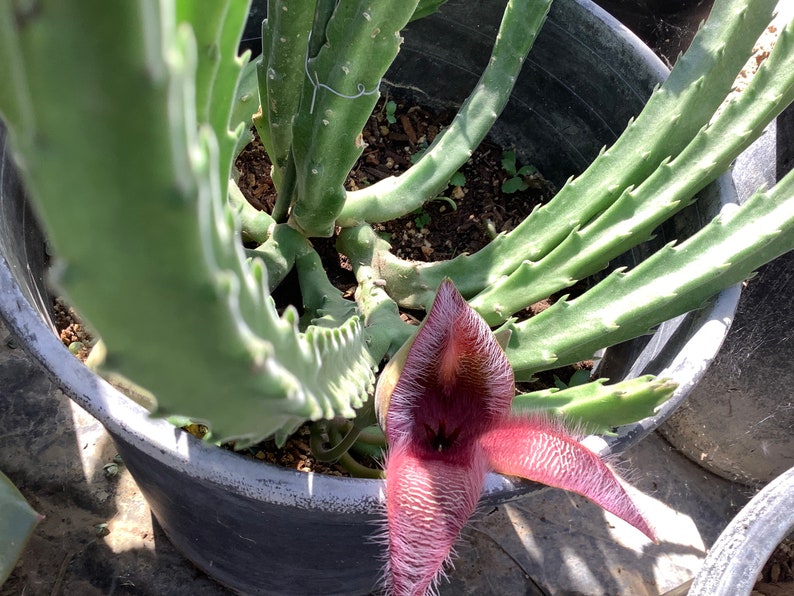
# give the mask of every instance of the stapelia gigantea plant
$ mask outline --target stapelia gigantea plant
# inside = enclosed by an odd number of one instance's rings
[[[721,289],[747,278],[757,267],[794,247],[794,179],[791,175],[720,216],[683,243],[668,245],[631,270],[616,270],[577,299],[560,301],[537,317],[515,323],[513,313],[598,271],[610,260],[649,238],[657,227],[693,201],[696,192],[724,171],[794,97],[794,55],[790,23],[781,31],[777,45],[748,88],[724,110],[716,112],[776,7],[773,0],[719,0],[689,49],[618,140],[544,206],[477,253],[438,263],[415,263],[396,258],[371,225],[410,213],[438,194],[486,134],[501,111],[552,0],[508,1],[489,65],[454,121],[409,172],[351,193],[342,184],[363,148],[360,132],[377,99],[380,81],[399,49],[402,27],[436,9],[440,0],[270,2],[263,30],[263,56],[251,62],[236,53],[248,3],[228,0],[103,2],[99,0],[1,1],[0,10],[0,107],[17,159],[57,257],[52,280],[100,334],[107,349],[104,369],[127,377],[156,396],[156,415],[180,414],[208,424],[216,441],[234,440],[239,447],[273,435],[280,442],[308,419],[337,436],[342,419],[355,419],[352,432],[331,451],[337,455],[380,412],[396,454],[389,458],[388,490],[413,499],[438,460],[447,463],[457,445],[477,469],[466,495],[476,501],[480,472],[506,458],[492,428],[461,421],[452,401],[420,399],[431,386],[446,396],[452,386],[466,393],[496,385],[486,405],[497,428],[517,430],[507,411],[513,380],[527,380],[539,371],[588,358],[599,349],[645,333],[664,320],[696,308]],[[642,378],[611,385],[595,382],[553,394],[524,395],[512,401],[511,410],[542,409],[567,416],[589,430],[603,430],[647,416],[671,392],[664,380]],[[407,349],[398,355],[376,409],[371,402],[375,371],[415,335],[415,328],[400,320],[398,307],[428,308],[447,277],[478,316],[470,315],[450,284],[443,284],[444,303],[469,321],[481,341],[475,347],[451,334],[445,348],[423,349],[437,361],[421,375]],[[516,443],[515,464],[501,469],[572,488],[601,467],[555,422],[537,419]],[[233,179],[233,157],[246,144],[251,116],[271,159],[278,199],[271,215],[248,207]],[[456,534],[454,529],[427,569],[417,570],[414,538],[392,547],[392,571],[405,570],[403,580],[391,579],[395,591],[420,591],[431,585]],[[310,239],[332,235],[353,266],[359,284],[353,300],[346,299],[329,282]],[[294,268],[299,278],[301,303],[278,312],[270,294]],[[519,464],[518,445],[529,447],[543,435],[554,456],[535,467]],[[390,502],[390,528],[427,533],[420,518],[401,518],[401,496]],[[567,452],[569,446],[584,474],[571,477],[550,472]],[[435,513],[445,506],[438,488],[421,496]],[[448,349],[481,364],[452,368]],[[464,523],[472,504],[440,514]],[[495,348],[487,327],[498,327],[505,354]],[[624,508],[622,516],[649,533],[644,521]],[[466,371],[479,370],[478,385],[466,385]],[[415,463],[427,473],[423,478],[410,475]],[[436,454],[419,449],[421,436]],[[256,248],[244,251],[240,236]],[[420,379],[406,389],[404,377]]]

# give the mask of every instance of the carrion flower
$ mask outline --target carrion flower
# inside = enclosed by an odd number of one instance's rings
[[[464,525],[475,511],[488,470],[525,478],[578,493],[618,516],[654,540],[654,533],[611,469],[560,424],[540,415],[514,416],[510,413],[515,390],[513,371],[495,335],[480,316],[466,302],[450,280],[443,281],[431,309],[413,339],[392,359],[381,377],[376,394],[377,409],[390,446],[386,464],[386,489],[388,557],[385,582],[390,593],[397,596],[420,595],[433,591]]]

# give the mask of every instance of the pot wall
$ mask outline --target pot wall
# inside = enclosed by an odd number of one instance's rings
[[[748,484],[767,483],[794,465],[794,338],[791,331],[794,326],[794,251],[767,264],[748,282],[738,306],[735,323],[712,367],[687,401],[661,429],[668,441],[695,462],[723,477]],[[768,128],[765,134],[737,159],[734,174],[742,201],[762,185],[771,187],[794,167],[794,106],[790,106]]]
[[[42,280],[46,258],[4,146],[0,143],[0,231],[0,284],[0,312],[23,344],[73,399],[106,426],[162,527],[177,547],[210,576],[240,592],[263,594],[367,594],[379,578],[381,547],[370,540],[378,529],[383,482],[302,474],[255,462],[205,444],[162,421],[149,419],[147,413],[80,364],[54,336],[48,308],[50,300]],[[521,155],[558,182],[582,170],[604,144],[612,142],[664,74],[661,64],[631,33],[587,0],[557,0],[506,111],[495,130],[495,140],[518,148]],[[450,1],[441,14],[411,26],[397,64],[387,77],[393,85],[406,86],[410,69],[426,76],[409,84],[442,103],[461,102],[476,81],[478,69],[486,61],[503,2],[476,2]],[[728,290],[711,306],[664,325],[653,335],[608,351],[603,363],[613,379],[650,372],[661,373],[680,382],[680,391],[659,417],[625,428],[617,439],[600,445],[603,451],[621,450],[651,431],[686,394],[707,367],[724,336],[736,298],[736,290]],[[694,229],[734,198],[730,181],[726,178],[703,193],[702,203],[680,215],[675,224],[680,229]],[[485,503],[497,504],[535,488],[532,484],[489,475]],[[630,257],[642,258],[645,248]]]

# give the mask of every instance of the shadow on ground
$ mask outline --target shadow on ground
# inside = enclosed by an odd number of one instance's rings
[[[24,595],[137,595],[158,594],[218,596],[230,594],[196,569],[175,551],[152,518],[136,486],[122,464],[117,475],[108,477],[103,468],[116,456],[115,447],[101,425],[77,407],[56,388],[38,366],[18,347],[5,329],[0,326],[0,467],[15,483],[34,508],[46,517],[36,530],[18,566],[0,590],[0,596]]]

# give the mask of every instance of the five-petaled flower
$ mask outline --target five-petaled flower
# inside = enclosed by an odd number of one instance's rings
[[[582,494],[654,539],[654,533],[611,469],[560,424],[542,416],[511,416],[511,403],[515,394],[514,376],[506,356],[488,325],[465,301],[450,280],[443,281],[431,309],[411,343],[398,353],[379,384],[376,400],[389,444],[386,473],[388,556],[386,580],[389,593],[400,596],[424,594],[433,590],[461,530],[476,508],[488,470],[518,476]]]

